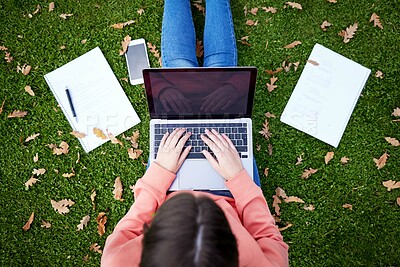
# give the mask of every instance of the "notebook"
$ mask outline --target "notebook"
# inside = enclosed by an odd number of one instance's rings
[[[201,152],[204,148],[211,151],[201,140],[200,135],[207,129],[214,129],[221,133],[227,134],[233,141],[240,155],[244,167],[252,177],[253,173],[252,123],[251,118],[255,88],[257,71],[256,67],[231,67],[227,68],[170,68],[148,69],[143,70],[143,74],[150,115],[150,163],[155,160],[161,138],[166,131],[170,132],[176,128],[185,128],[193,134],[185,146],[192,145],[191,152],[178,172],[176,178],[169,190],[227,190],[223,179],[212,167]]]
[[[109,133],[116,136],[127,130],[140,122],[139,118],[105,58],[99,47],[97,47],[90,51],[57,69],[45,75],[45,79],[72,128],[75,131],[83,134],[86,136],[78,139],[87,153],[109,140]]]
[[[322,141],[336,147],[338,146],[349,120],[353,110],[369,76],[371,71],[359,64],[321,45],[316,44],[311,53],[304,69],[285,108],[281,117],[281,121]]]

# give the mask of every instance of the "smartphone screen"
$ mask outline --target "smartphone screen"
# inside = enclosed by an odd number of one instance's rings
[[[139,40],[135,40],[131,42],[131,43],[128,47],[126,54],[127,61],[129,73],[131,84],[136,84],[143,83],[143,79],[142,70],[149,67],[149,63],[146,48],[145,42],[140,42],[140,38]],[[133,43],[136,42],[139,41],[138,43]]]

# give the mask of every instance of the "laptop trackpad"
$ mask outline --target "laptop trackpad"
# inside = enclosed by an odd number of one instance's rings
[[[213,168],[206,160],[186,160],[178,172],[177,177],[170,189],[172,190],[176,189],[191,190],[216,190],[227,189],[224,184],[224,180]]]

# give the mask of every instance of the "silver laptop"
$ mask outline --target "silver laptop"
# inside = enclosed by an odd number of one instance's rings
[[[214,129],[229,136],[235,145],[240,155],[244,167],[252,178],[253,175],[252,123],[251,119],[257,72],[256,67],[226,67],[222,68],[160,68],[144,69],[143,74],[150,115],[150,163],[155,160],[161,139],[166,131],[170,132],[176,128],[185,128],[193,134],[185,145],[192,145],[192,150],[178,172],[175,180],[169,190],[228,190],[224,184],[224,180],[212,167],[201,152],[204,148],[211,151],[200,138],[205,129]]]

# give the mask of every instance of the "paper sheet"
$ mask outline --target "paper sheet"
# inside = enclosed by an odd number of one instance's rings
[[[318,63],[318,65],[307,63],[287,104],[281,117],[281,121],[337,148],[358,99],[371,71],[357,63],[316,43],[311,53],[309,59]]]
[[[100,128],[106,136],[108,132],[116,136],[127,130],[140,122],[140,120],[100,49],[97,47],[92,50],[61,67],[45,75],[46,81],[51,89],[68,121],[74,130],[86,134],[86,137],[79,139],[85,151],[88,152],[99,146],[110,139],[101,139],[94,134],[93,128]],[[77,116],[74,118],[66,93],[66,86],[69,89],[73,105]]]

